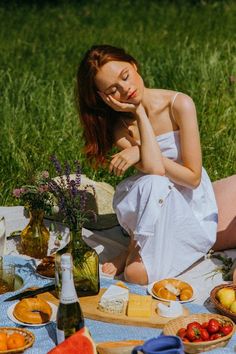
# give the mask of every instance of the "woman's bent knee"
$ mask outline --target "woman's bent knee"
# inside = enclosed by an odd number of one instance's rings
[[[147,285],[148,283],[148,278],[146,270],[142,262],[134,262],[125,267],[124,272],[124,277],[127,282],[134,283],[141,285]]]

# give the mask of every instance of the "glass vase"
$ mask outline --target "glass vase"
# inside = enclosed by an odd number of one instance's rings
[[[49,238],[50,234],[43,221],[44,211],[36,209],[29,211],[30,219],[28,224],[22,231],[20,236],[21,238],[21,252],[24,254],[32,257],[41,259],[47,256]]]
[[[60,265],[61,259],[61,255],[68,252],[71,253],[73,260],[73,272],[74,282],[77,294],[78,297],[89,296],[98,294],[100,289],[99,266],[99,258],[97,252],[92,248],[86,244],[82,237],[82,230],[71,230],[70,233],[70,240],[68,244],[61,250],[57,251],[56,255],[55,268],[55,278],[56,292],[58,297],[60,297],[61,286],[62,282],[61,275],[61,269]]]

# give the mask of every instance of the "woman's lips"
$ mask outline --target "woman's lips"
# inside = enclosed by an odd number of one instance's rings
[[[135,97],[136,95],[136,90],[134,91],[128,96],[128,100]]]

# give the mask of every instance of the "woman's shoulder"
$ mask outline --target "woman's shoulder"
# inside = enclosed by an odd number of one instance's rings
[[[153,95],[157,95],[158,96],[164,100],[169,104],[171,105],[178,97],[178,101],[185,102],[192,101],[192,98],[187,94],[183,92],[179,91],[170,90],[166,89],[152,89],[153,91]]]
[[[184,93],[183,92],[165,89],[161,89],[157,88],[158,89],[149,89],[149,98],[150,106],[151,106],[153,110],[162,111],[165,109],[171,110],[174,108],[178,110],[180,110],[189,104],[193,103],[191,97]]]
[[[169,106],[171,110],[179,111],[186,110],[190,109],[194,107],[194,103],[191,97],[187,94],[183,92],[179,91],[161,89],[157,89],[157,95],[158,93],[160,98],[161,96],[164,103],[165,102],[167,107],[168,106]]]
[[[192,117],[196,120],[196,108],[194,103],[192,99],[189,95],[186,94],[181,92],[176,92],[172,97],[170,103],[170,109],[172,116],[178,125],[180,125],[180,122],[188,121],[190,121],[191,116]]]
[[[170,106],[173,111],[182,113],[185,111],[191,110],[196,107],[195,106],[194,103],[192,99],[189,95],[182,92],[174,92],[170,99]]]
[[[156,104],[160,109],[167,108],[171,113],[174,118],[175,121],[177,117],[182,117],[183,115],[187,115],[191,114],[195,112],[195,105],[191,97],[187,94],[183,92],[179,91],[170,90],[162,89],[154,89],[152,93],[154,98],[155,95],[156,97],[156,101],[155,99]]]

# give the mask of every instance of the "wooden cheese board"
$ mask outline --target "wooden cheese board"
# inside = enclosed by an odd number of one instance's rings
[[[152,308],[150,317],[128,317],[125,313],[117,314],[113,314],[101,311],[97,308],[99,300],[106,289],[102,288],[97,296],[82,297],[79,299],[82,310],[85,318],[106,322],[128,325],[137,326],[157,328],[162,328],[167,322],[174,318],[170,318],[159,316],[157,312],[157,304],[161,302],[161,301],[152,298]],[[52,302],[58,306],[59,300],[50,293],[44,293],[37,296],[49,302]],[[189,315],[189,310],[183,306],[183,316]]]

